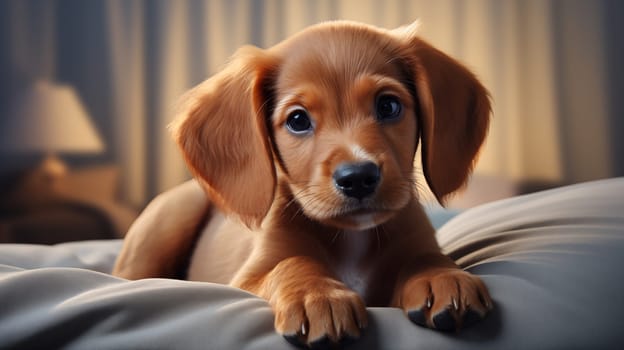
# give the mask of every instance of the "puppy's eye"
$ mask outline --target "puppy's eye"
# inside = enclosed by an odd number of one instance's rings
[[[390,121],[398,119],[401,115],[402,110],[402,106],[398,98],[394,96],[390,95],[382,95],[377,98],[376,107],[377,119],[381,121]]]
[[[286,122],[286,126],[289,131],[294,134],[299,135],[305,134],[312,131],[313,126],[311,121],[306,111],[302,109],[296,109],[291,112],[288,116]]]

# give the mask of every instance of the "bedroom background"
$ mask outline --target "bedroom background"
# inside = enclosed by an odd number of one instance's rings
[[[494,103],[494,114],[486,146],[482,151],[473,180],[465,195],[451,204],[460,207],[541,188],[624,175],[624,102],[619,95],[623,88],[624,34],[624,3],[616,0],[440,0],[436,1],[382,0],[216,0],[208,1],[76,0],[0,0],[0,241],[26,240],[35,233],[60,225],[52,241],[119,236],[151,197],[186,180],[189,176],[176,148],[166,131],[176,101],[186,90],[213,74],[241,44],[268,47],[309,25],[329,19],[351,19],[389,28],[421,20],[422,35],[438,48],[468,65],[490,90]],[[46,197],[39,184],[23,186],[25,175],[35,169],[49,150],[25,147],[48,136],[37,122],[20,134],[13,129],[24,116],[14,113],[16,104],[41,81],[56,86],[71,86],[85,114],[102,146],[76,152],[60,149],[59,154],[69,169]],[[104,221],[111,232],[101,237],[87,237],[81,234],[99,228]],[[85,136],[87,132],[60,125],[60,129],[74,131],[64,138]],[[67,229],[78,224],[88,228],[67,236]],[[72,209],[54,213],[60,203]],[[97,220],[86,220],[85,215],[97,216]]]

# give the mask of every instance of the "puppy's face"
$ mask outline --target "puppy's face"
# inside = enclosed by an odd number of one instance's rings
[[[330,32],[314,31],[299,36],[280,49],[284,58],[274,83],[274,108],[271,118],[276,157],[280,160],[286,184],[305,215],[320,222],[345,229],[367,229],[382,223],[407,204],[413,194],[413,163],[417,140],[416,104],[413,85],[409,83],[407,68],[398,58],[401,46],[389,38],[367,35],[357,31]]]
[[[236,216],[250,226],[259,226],[274,203],[277,186],[286,186],[305,215],[323,223],[347,229],[366,229],[384,222],[406,205],[414,194],[412,163],[419,135],[422,146],[423,173],[431,190],[440,201],[464,184],[486,133],[489,120],[490,106],[487,91],[466,68],[419,38],[414,25],[390,31],[351,22],[333,22],[311,27],[277,45],[266,50],[250,47],[240,48],[224,69],[189,92],[183,100],[178,116],[172,125],[173,136],[181,148],[188,165],[214,202],[225,212]]]

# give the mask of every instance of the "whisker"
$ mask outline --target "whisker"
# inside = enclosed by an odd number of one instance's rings
[[[294,204],[297,200],[297,196],[299,195],[294,195],[292,199],[288,202],[287,203],[284,207],[284,209],[287,209],[290,205]],[[300,192],[304,192],[302,191],[304,190],[300,191]]]
[[[331,241],[330,244],[331,245],[333,245],[336,240],[339,236],[344,236],[344,231],[342,230],[338,230],[334,235],[334,236]]]
[[[386,230],[385,227],[381,226],[379,227],[382,234],[384,235],[386,240],[389,241],[391,239]]]

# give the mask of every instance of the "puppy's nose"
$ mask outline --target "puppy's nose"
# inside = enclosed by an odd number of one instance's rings
[[[360,200],[372,194],[376,189],[380,181],[380,169],[374,162],[359,162],[357,163],[341,163],[336,169],[333,174],[334,185],[340,192],[349,197],[360,199]]]

